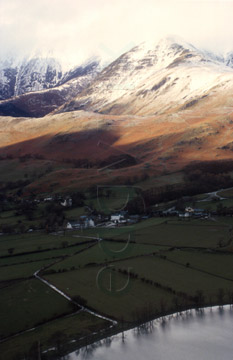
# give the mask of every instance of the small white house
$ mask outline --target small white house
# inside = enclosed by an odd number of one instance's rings
[[[73,229],[73,228],[70,222],[67,222],[66,228],[70,230]]]
[[[116,215],[111,215],[111,221],[115,223],[120,223],[124,220],[124,216],[119,214],[114,214]]]
[[[80,229],[81,227],[80,223],[76,221],[70,221],[68,222],[67,223],[66,227],[69,231],[70,230]]]
[[[185,210],[186,213],[193,213],[194,211],[194,209],[190,207],[186,207]]]
[[[48,202],[53,201],[53,198],[51,197],[46,197],[48,198],[44,198],[44,202]]]
[[[85,228],[94,227],[95,227],[95,224],[93,219],[87,219],[89,218],[86,219],[84,224]]]
[[[72,198],[67,198],[59,204],[63,205],[61,206],[67,207],[71,207],[72,205]]]

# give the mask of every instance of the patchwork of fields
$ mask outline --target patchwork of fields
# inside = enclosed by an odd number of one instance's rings
[[[233,259],[231,229],[233,225],[233,219],[220,217],[215,219],[179,221],[172,218],[151,218],[131,226],[109,229],[97,228],[54,235],[37,232],[32,234],[0,236],[0,325],[0,350],[6,360],[13,358],[13,354],[21,354],[18,358],[32,359],[30,352],[38,345],[42,352],[53,345],[56,350],[59,343],[70,344],[75,341],[79,341],[80,337],[89,337],[94,331],[107,330],[112,323],[94,314],[103,315],[118,322],[117,328],[123,325],[129,327],[152,318],[183,309],[208,305],[233,303]],[[55,291],[33,275],[38,271],[41,278],[57,288],[60,292]],[[86,312],[85,308],[95,312]],[[76,302],[69,301],[69,297]],[[54,350],[49,353],[54,355]]]

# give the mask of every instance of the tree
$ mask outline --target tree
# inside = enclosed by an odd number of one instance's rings
[[[160,307],[161,313],[163,316],[166,310],[166,300],[163,298],[161,298],[160,301]]]
[[[232,305],[233,303],[233,291],[230,291],[229,289],[228,294],[229,304]]]
[[[218,290],[217,296],[217,300],[219,305],[223,305],[225,293],[224,289],[220,288]]]
[[[175,311],[179,310],[180,306],[180,302],[178,297],[176,295],[173,299],[173,302],[175,306]]]
[[[59,355],[59,358],[65,352],[67,340],[67,335],[61,331],[57,331],[50,337],[49,341],[51,345],[55,347],[57,355]]]
[[[26,359],[31,360],[37,360],[41,358],[40,356],[41,354],[40,342],[34,342],[30,348],[28,353],[26,357]]]
[[[204,295],[203,290],[197,290],[196,292],[195,301],[197,306],[203,306],[205,298]]]
[[[82,297],[78,295],[74,296],[73,295],[72,299],[74,302],[82,306],[86,306],[87,302],[87,300]]]

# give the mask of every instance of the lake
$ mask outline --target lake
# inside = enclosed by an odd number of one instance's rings
[[[132,329],[95,343],[70,354],[69,360],[82,360],[86,359],[93,360],[168,360],[233,360],[233,310],[229,305],[222,308],[216,307],[203,309],[198,311],[192,310],[160,319],[155,320],[140,327]]]

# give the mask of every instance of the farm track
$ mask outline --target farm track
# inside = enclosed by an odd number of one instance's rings
[[[111,323],[108,329],[110,329],[118,324],[118,322],[117,321],[110,318],[102,315],[86,307],[81,305],[55,286],[45,279],[39,275],[40,272],[46,269],[47,269],[55,264],[65,260],[60,258],[59,260],[54,262],[54,261],[50,264],[37,270],[34,274],[33,276],[36,280],[40,281],[54,291],[71,303],[72,303],[80,308],[79,310],[71,314],[65,315],[60,318],[61,319],[68,317],[74,316],[83,311],[88,313],[101,319],[107,321]],[[0,340],[0,344],[7,341],[17,337],[18,336],[31,332],[50,322],[54,321],[54,319],[51,320],[44,323],[34,327],[17,333]],[[87,250],[96,245],[97,241],[98,240],[99,241],[103,239],[99,238],[93,237],[78,236],[74,235],[74,237],[80,237],[95,240],[95,244],[91,243],[91,245],[86,248],[74,253],[74,254],[66,256],[67,257],[65,258],[70,257]],[[85,337],[83,337],[78,340],[81,340]],[[106,329],[101,330],[105,332]],[[95,334],[95,332],[92,333]]]

